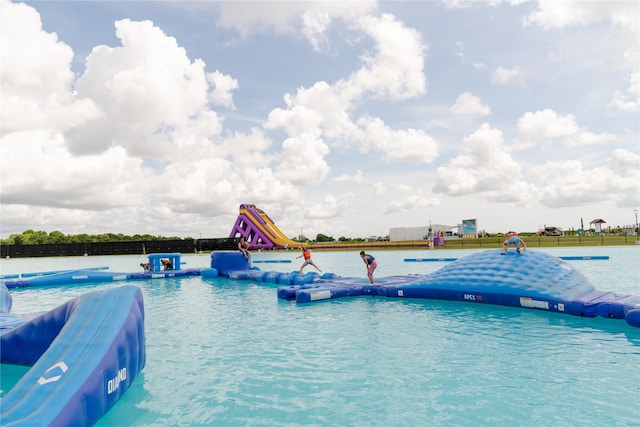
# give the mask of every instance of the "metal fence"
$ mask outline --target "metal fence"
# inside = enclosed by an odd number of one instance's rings
[[[169,252],[194,253],[207,251],[237,249],[238,239],[228,238],[188,239],[118,242],[69,243],[63,244],[0,245],[0,257],[5,258],[42,257],[112,255],[132,255]]]
[[[601,235],[597,236],[535,236],[529,237],[521,236],[528,247],[561,247],[584,246],[613,246],[636,245],[638,241],[636,236],[618,235]],[[453,249],[468,248],[499,248],[506,237],[486,237],[488,238],[468,239],[464,238],[460,239],[449,239],[445,240],[445,246],[439,248],[449,248]]]

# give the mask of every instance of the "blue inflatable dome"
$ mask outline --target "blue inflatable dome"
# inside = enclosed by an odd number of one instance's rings
[[[454,290],[464,289],[469,291],[508,295],[525,295],[532,298],[540,298],[564,300],[572,300],[590,293],[596,290],[585,276],[570,264],[558,258],[542,252],[528,251],[521,255],[514,251],[501,256],[499,250],[474,253],[444,266],[421,281],[421,285],[425,287],[435,287]]]
[[[315,280],[311,286],[283,287],[279,289],[279,298],[284,299],[294,299],[299,303],[303,303],[359,295],[377,295],[390,297],[435,299],[510,306],[565,313],[579,316],[592,317],[599,316],[626,320],[632,326],[640,327],[640,297],[596,290],[586,277],[571,265],[561,259],[542,252],[526,251],[523,255],[513,251],[501,255],[499,250],[487,250],[461,258],[428,275],[407,275],[376,278],[375,284],[369,284],[365,278],[335,278]]]

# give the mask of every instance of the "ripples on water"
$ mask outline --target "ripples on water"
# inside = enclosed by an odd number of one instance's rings
[[[640,415],[640,329],[631,327],[622,321],[598,318],[590,319],[523,309],[439,301],[356,297],[305,305],[277,300],[276,286],[223,279],[186,278],[135,282],[144,292],[146,320],[147,366],[123,399],[97,425],[102,426],[304,426],[533,425],[636,425]],[[14,294],[14,312],[49,309],[73,297],[107,285],[17,290]],[[623,261],[576,264],[589,278],[614,277],[620,289],[633,289],[640,277]],[[313,259],[324,269],[345,275],[365,275],[356,253],[316,253]],[[381,264],[379,276],[432,271],[442,265],[402,265],[402,257],[417,256],[412,252],[376,252]],[[186,257],[189,267],[208,265],[208,257]],[[117,257],[120,264],[137,265],[140,261],[134,257]],[[298,267],[295,262],[275,267],[287,272]],[[111,270],[129,271],[121,265]],[[638,252],[629,252],[632,261]]]

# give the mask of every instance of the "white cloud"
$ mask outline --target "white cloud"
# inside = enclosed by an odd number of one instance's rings
[[[323,158],[328,152],[326,143],[321,139],[323,135],[330,139],[339,139],[343,143],[360,142],[364,152],[373,147],[382,151],[385,156],[395,160],[417,162],[431,162],[437,154],[437,145],[433,139],[420,130],[413,129],[392,131],[380,118],[363,117],[354,121],[352,115],[354,106],[370,95],[398,100],[423,94],[426,88],[426,82],[423,72],[424,47],[417,32],[406,27],[389,15],[379,17],[365,16],[358,21],[361,28],[373,38],[376,44],[376,55],[363,58],[364,65],[350,76],[331,85],[325,82],[318,82],[308,89],[300,88],[295,95],[288,94],[284,97],[288,109],[275,109],[270,113],[265,128],[270,129],[283,128],[290,137],[283,143],[283,154],[278,170],[278,175],[286,180],[299,183],[314,183],[324,179],[329,169]]]
[[[398,184],[395,186],[398,191],[398,192],[408,194],[412,193],[414,191],[414,187],[404,184]]]
[[[622,176],[627,177],[633,177],[640,173],[640,155],[623,149],[616,149],[613,153],[611,159],[610,158],[612,168]],[[640,185],[635,189],[640,191]]]
[[[373,184],[374,192],[377,196],[383,196],[388,194],[388,189],[386,185],[381,182],[377,182]]]
[[[438,151],[437,144],[435,140],[421,130],[411,129],[393,131],[378,118],[363,118],[357,123],[363,127],[365,137],[362,142],[363,151],[368,151],[369,147],[373,147],[383,152],[386,157],[395,161],[411,163],[431,163],[437,155]]]
[[[491,200],[499,202],[506,202],[524,205],[528,203],[534,190],[532,186],[524,182],[521,171],[522,167],[505,151],[502,132],[492,128],[485,122],[478,130],[464,139],[464,148],[462,153],[453,159],[447,164],[437,168],[437,180],[433,191],[452,196],[460,196],[478,193],[484,194]]]
[[[556,143],[571,147],[607,143],[617,140],[614,135],[606,133],[597,134],[581,129],[578,125],[574,116],[570,114],[565,116],[561,116],[549,108],[545,110],[525,113],[518,121],[518,143],[514,148],[519,149],[523,149],[528,147]]]
[[[632,207],[640,205],[640,193],[638,185],[640,181],[640,156],[621,150],[616,150],[607,165],[587,170],[586,171],[580,161],[573,161],[550,162],[532,169],[544,180],[540,201],[543,205],[554,208],[587,205],[598,203],[609,203],[616,204],[622,207]],[[616,166],[626,165],[621,174],[617,173]]]
[[[331,194],[327,194],[320,203],[313,204],[305,208],[305,216],[309,219],[325,219],[337,217],[344,208],[346,200],[344,199],[340,199]]]
[[[130,199],[131,193],[136,193],[149,186],[151,177],[141,169],[141,160],[128,157],[125,151],[119,147],[112,147],[101,155],[88,155],[77,161],[65,144],[61,134],[47,131],[33,131],[29,132],[18,132],[2,136],[1,143],[3,150],[0,172],[2,187],[2,204],[20,204],[72,209],[99,210],[130,205],[141,205],[143,199],[137,198]],[[33,165],[29,168],[25,169],[25,165]]]
[[[356,170],[356,172],[353,176],[345,174],[334,178],[334,181],[337,182],[349,184],[354,185],[362,185],[366,183],[364,176],[361,170]]]
[[[441,204],[440,200],[434,197],[425,194],[420,190],[418,190],[414,193],[401,200],[395,200],[388,203],[385,212],[386,214],[390,213],[399,212],[429,207],[439,206]]]
[[[640,71],[636,71],[631,74],[629,86],[626,93],[619,91],[615,91],[612,101],[607,105],[621,111],[630,112],[635,112],[640,110]]]
[[[268,166],[275,158],[270,149],[274,142],[260,129],[252,128],[249,133],[234,132],[232,135],[225,138],[216,151],[217,155],[232,159],[234,164],[240,168],[260,168]]]
[[[303,24],[302,27],[302,32],[316,51],[322,50],[321,45],[329,43],[325,35],[325,34],[332,21],[332,17],[327,10],[307,10],[302,15]]]
[[[173,37],[168,37],[150,21],[136,22],[127,19],[115,22],[116,34],[122,43],[122,47],[97,46],[87,59],[86,72],[79,78],[76,86],[78,96],[90,98],[104,113],[103,118],[95,123],[88,122],[68,131],[65,135],[73,153],[95,153],[114,145],[123,145],[134,154],[143,154],[148,157],[165,158],[175,131],[183,126],[191,126],[190,121],[206,120],[209,124],[208,130],[214,135],[221,129],[220,120],[211,111],[207,112],[207,97],[209,87],[204,70],[205,64],[200,60],[192,61],[187,57],[185,49],[179,46]]]
[[[376,43],[376,55],[362,58],[366,65],[351,76],[349,80],[363,92],[369,92],[379,97],[388,97],[394,100],[405,99],[424,94],[426,90],[426,80],[423,70],[426,47],[421,40],[421,35],[415,29],[409,28],[389,14],[384,14],[379,17],[365,16],[359,20],[359,25]]]
[[[283,128],[288,135],[295,136],[310,133],[319,138],[322,134],[321,126],[325,123],[324,116],[317,110],[313,96],[310,102],[297,102],[304,101],[310,91],[298,90],[298,93],[301,97],[296,96],[295,98],[287,94],[285,97],[288,109],[283,109],[277,108],[271,111],[265,124],[265,128],[270,129]],[[330,104],[332,93],[328,89],[327,94]],[[319,86],[329,87],[325,84],[314,86],[311,91]]]
[[[299,2],[282,2],[252,1],[249,8],[247,2],[219,2],[221,13],[217,23],[224,28],[232,28],[245,38],[255,34],[270,32],[285,34],[303,34],[315,50],[321,50],[322,45],[327,42],[325,34],[332,21],[339,19],[347,21],[351,21],[362,15],[372,12],[376,9],[377,2],[371,0],[339,2],[329,1]]]
[[[547,0],[539,0],[537,9],[524,18],[524,25],[538,25],[546,30],[561,29],[568,27],[586,27],[591,24],[607,21],[620,30],[623,40],[627,42],[629,47],[625,53],[631,69],[630,85],[626,93],[619,90],[614,93],[612,99],[608,106],[622,111],[634,112],[640,110],[640,60],[640,39],[639,35],[640,27],[640,4],[636,1],[590,1],[568,0],[561,1]]]
[[[487,104],[482,104],[481,99],[470,92],[463,92],[457,99],[454,105],[448,110],[452,113],[457,115],[478,116],[485,116],[490,114],[490,108]]]
[[[525,84],[529,77],[528,73],[523,70],[519,67],[510,68],[498,67],[493,73],[491,77],[491,82],[498,85],[507,85],[513,83],[521,85]]]
[[[101,111],[91,100],[71,95],[73,76],[70,67],[73,56],[72,48],[58,40],[56,33],[43,32],[39,14],[32,8],[22,3],[13,3],[2,0],[2,7],[0,31],[0,44],[2,48],[2,60],[0,66],[2,101],[2,132],[5,136],[9,132],[38,129],[64,129],[100,117]]]
[[[216,104],[234,110],[236,109],[233,101],[232,91],[238,88],[238,81],[230,76],[222,74],[218,70],[213,73],[207,73],[207,80],[215,87],[210,93],[210,100]]]
[[[288,182],[307,185],[323,181],[329,172],[329,167],[324,158],[329,152],[329,148],[321,138],[322,132],[320,128],[322,117],[312,109],[300,105],[288,110],[278,109],[272,111],[269,115],[269,119],[265,126],[267,128],[284,128],[289,136],[282,144],[282,152],[277,169],[277,175],[282,179]]]
[[[525,25],[534,24],[539,25],[545,29],[560,28],[571,26],[584,26],[594,22],[608,20],[614,25],[637,30],[638,26],[638,17],[639,7],[637,2],[629,1],[592,1],[570,0],[557,1],[553,0],[539,0],[537,9],[529,14],[524,21]]]
[[[300,185],[309,185],[324,181],[329,172],[330,168],[324,158],[328,154],[329,150],[326,144],[319,138],[313,137],[311,134],[307,133],[294,138],[289,138],[284,141],[282,145],[282,156],[279,164],[277,168],[277,174],[279,178],[285,181]]]
[[[278,204],[287,203],[295,203],[299,201],[302,195],[300,189],[290,183],[283,180],[269,168],[256,169],[250,168],[243,171],[243,177],[245,184],[245,191],[240,192],[242,200],[249,200],[259,205],[262,203],[274,203]],[[238,188],[234,188],[237,197]]]

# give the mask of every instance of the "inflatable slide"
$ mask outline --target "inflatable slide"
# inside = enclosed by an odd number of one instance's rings
[[[239,208],[239,215],[229,235],[230,238],[243,237],[250,245],[249,250],[265,249],[290,248],[299,246],[299,243],[287,238],[266,213],[252,204],[242,204]]]

